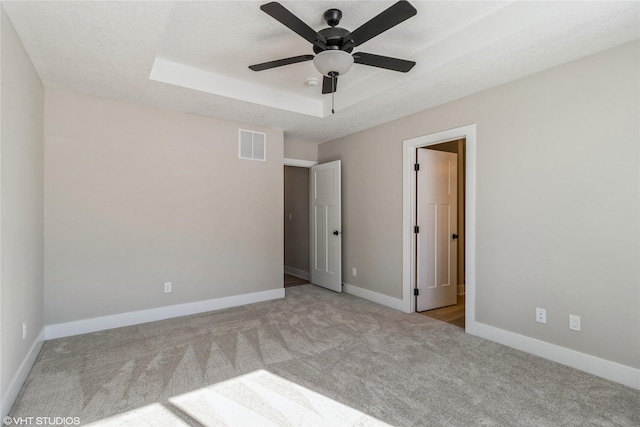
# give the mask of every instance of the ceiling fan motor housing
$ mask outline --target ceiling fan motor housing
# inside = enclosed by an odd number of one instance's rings
[[[343,28],[337,27],[330,27],[318,31],[318,34],[326,39],[326,43],[327,49],[323,49],[316,45],[313,46],[313,49],[316,54],[321,52],[325,50],[343,50],[350,53],[353,49],[353,47],[349,47],[346,49],[341,49],[346,42],[351,40],[351,33],[347,30]]]
[[[351,33],[347,30],[343,28],[337,27],[342,17],[342,12],[338,9],[332,8],[324,12],[324,19],[330,27],[318,31],[318,34],[326,40],[327,49],[314,45],[312,50],[317,54],[325,50],[342,50],[350,53],[354,48],[349,46],[346,50],[341,48],[348,40],[349,42]]]

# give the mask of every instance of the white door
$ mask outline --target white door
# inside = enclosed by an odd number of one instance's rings
[[[419,148],[417,155],[419,167],[417,174],[417,205],[416,264],[417,268],[416,275],[418,294],[416,303],[417,311],[423,311],[456,304],[457,298],[457,154]]]
[[[311,283],[324,287],[337,292],[342,292],[341,250],[341,160],[313,166],[310,171],[311,175],[310,180],[310,266]]]

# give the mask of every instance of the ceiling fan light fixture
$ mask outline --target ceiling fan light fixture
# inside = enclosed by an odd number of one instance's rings
[[[327,50],[317,54],[313,60],[314,65],[319,72],[324,76],[331,77],[331,73],[336,73],[341,76],[349,71],[354,62],[354,59],[351,54],[341,50]]]

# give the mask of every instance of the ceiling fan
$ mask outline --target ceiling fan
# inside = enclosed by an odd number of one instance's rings
[[[400,72],[408,72],[416,63],[411,61],[390,57],[361,52],[351,54],[354,48],[415,15],[418,11],[407,1],[401,0],[351,32],[338,26],[343,13],[338,9],[333,8],[325,11],[323,17],[329,27],[317,32],[310,27],[278,2],[272,2],[265,4],[259,8],[263,11],[311,43],[316,56],[309,54],[286,58],[248,66],[252,71],[261,71],[277,67],[313,60],[315,67],[323,76],[322,94],[335,93],[337,86],[338,75],[344,75],[354,63],[387,69]]]

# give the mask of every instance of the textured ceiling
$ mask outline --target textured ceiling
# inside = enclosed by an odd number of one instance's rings
[[[261,1],[143,2],[25,2],[2,2],[45,85],[99,96],[264,126],[284,129],[287,138],[313,142],[323,142],[450,101],[582,57],[640,38],[640,2],[550,2],[412,1],[419,14],[362,45],[356,50],[417,61],[415,69],[405,74],[355,64],[349,73],[341,77],[335,99],[336,115],[330,115],[331,96],[304,84],[308,77],[321,77],[310,61],[260,72],[249,71],[248,65],[313,52],[309,43],[260,10]],[[337,7],[344,13],[340,26],[352,31],[394,3],[386,1],[281,1],[283,5],[316,30],[326,27],[321,15],[328,8]]]

